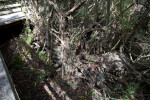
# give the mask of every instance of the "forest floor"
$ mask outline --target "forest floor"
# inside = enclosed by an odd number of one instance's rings
[[[35,53],[37,52],[27,43],[31,41],[22,41],[19,36],[2,45],[1,50],[7,66],[14,83],[16,89],[18,93],[21,100],[103,100],[109,97],[105,97],[104,93],[105,93],[102,89],[92,88],[95,86],[85,79],[80,77],[76,77],[72,75],[66,75],[62,77],[62,73],[61,68],[56,69],[52,70],[53,65],[47,65],[45,61],[45,56],[44,52],[40,52],[39,54]],[[144,83],[140,83],[142,84],[136,88],[137,85],[129,87],[129,88],[124,87],[118,91],[120,91],[120,93],[125,93],[133,94],[138,93],[139,89],[141,91],[139,92],[146,91],[145,93],[150,93],[149,89],[150,87],[144,84]],[[123,97],[121,96],[125,96],[124,98],[128,98],[128,99],[125,100],[130,100],[126,95],[122,94],[118,95],[117,93],[115,97],[116,97],[121,100],[124,100]],[[117,81],[116,83],[106,84],[110,86],[112,86],[118,84]],[[131,79],[131,83],[135,83],[133,78],[130,75]],[[114,87],[114,92],[116,88],[118,87]],[[150,100],[148,99],[143,99],[146,100]],[[138,91],[136,91],[137,88]],[[113,97],[110,98],[113,99]]]
[[[86,81],[82,79],[78,78],[71,77],[67,77],[67,75],[62,78],[61,72],[61,68],[57,69],[56,74],[50,75],[50,68],[39,61],[41,59],[34,57],[36,58],[31,58],[31,54],[29,52],[31,51],[26,51],[19,42],[19,38],[15,38],[10,41],[4,44],[1,50],[2,53],[6,63],[8,67],[8,69],[12,78],[16,89],[18,93],[21,100],[92,100],[92,96],[95,96],[95,100],[101,100],[99,99],[98,98],[98,94],[96,97],[96,90],[90,88]],[[24,55],[23,53],[24,51]]]

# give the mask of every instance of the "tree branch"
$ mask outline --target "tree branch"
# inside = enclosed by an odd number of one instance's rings
[[[52,6],[52,7],[58,14],[60,17],[62,14],[62,13],[58,6],[56,6],[58,5],[53,2],[49,0],[47,0],[50,6]]]
[[[82,0],[81,2],[76,5],[68,11],[66,12],[66,16],[68,16],[72,14],[73,12],[74,14],[74,11],[78,9],[84,4],[86,0]]]

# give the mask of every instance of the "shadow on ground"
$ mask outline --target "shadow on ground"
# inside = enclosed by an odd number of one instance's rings
[[[16,88],[21,100],[86,100],[92,100],[92,96],[88,92],[92,90],[86,85],[88,84],[84,81],[86,80],[80,79],[79,81],[76,88],[74,88],[68,84],[67,80],[61,78],[61,71],[57,71],[51,66],[45,64],[40,58],[34,49],[33,49],[24,42],[19,40],[16,38],[5,44],[1,49],[3,55],[11,75]],[[26,55],[22,53],[25,49],[26,48],[31,53]],[[42,76],[47,70],[51,72],[50,73],[44,76]],[[42,81],[41,79],[42,77]]]

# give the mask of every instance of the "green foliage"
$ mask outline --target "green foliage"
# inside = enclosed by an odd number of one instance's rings
[[[127,96],[130,95],[134,95],[136,92],[137,87],[138,88],[136,83],[135,82],[131,82],[130,84],[129,82],[129,87],[127,89],[123,89],[125,88],[121,85],[123,84],[115,84],[115,89],[122,91],[121,92],[121,94],[115,94],[110,97],[114,98],[119,99],[120,97],[124,99],[122,100],[126,99],[124,100],[129,100],[131,99]]]
[[[22,56],[16,55],[14,59],[13,65],[14,63],[15,67],[15,68],[19,69],[24,63],[25,62],[24,58],[20,57]]]
[[[81,17],[85,15],[85,11],[84,13],[85,8],[83,7],[81,7],[78,11],[76,15],[79,17]]]
[[[25,31],[28,35],[29,34],[32,32],[30,28],[31,27],[26,27]]]
[[[46,51],[39,51],[39,55],[42,61],[51,66],[52,65],[54,64],[52,60],[46,60],[51,58],[48,58],[47,53]]]
[[[39,55],[43,56],[47,53],[45,51],[41,51],[40,50]]]
[[[42,82],[46,76],[50,74],[50,71],[46,70],[45,73],[41,73],[39,76],[40,82]]]
[[[129,36],[129,33],[133,30],[133,26],[134,26],[132,22],[129,22],[129,17],[131,12],[131,8],[127,9],[131,4],[132,2],[129,0],[118,0],[120,1],[115,0],[110,2],[110,0],[95,0],[95,4],[92,0],[86,0],[86,1],[85,5],[81,5],[81,7],[71,14],[71,17],[73,17],[73,21],[69,20],[69,17],[66,22],[67,26],[64,31],[69,34],[68,38],[65,38],[66,34],[63,38],[64,41],[69,38],[70,39],[74,46],[70,45],[70,43],[69,42],[70,49],[68,50],[71,50],[76,51],[77,47],[79,39],[85,38],[86,36],[90,38],[90,39],[87,38],[82,40],[81,46],[86,51],[99,50],[100,46],[99,43],[102,43],[103,49],[107,52],[109,52],[119,39],[121,41],[117,43],[118,49],[123,43],[125,38]],[[34,20],[38,23],[34,24],[37,25],[40,31],[42,29],[41,33],[44,38],[47,38],[45,34],[45,32],[49,32],[50,39],[52,44],[54,44],[53,41],[55,41],[55,37],[54,39],[51,31],[50,33],[51,28],[53,28],[60,33],[59,31],[61,24],[59,18],[59,14],[54,14],[57,12],[52,12],[52,17],[46,14],[51,12],[44,12],[47,8],[45,5],[45,10],[42,10],[45,0],[44,2],[39,4],[38,9],[41,9],[42,13],[41,11],[39,15],[41,18],[43,20]],[[127,94],[132,95],[136,93],[136,84],[132,82],[127,89],[124,89],[123,85],[119,84],[114,85],[110,83],[110,85],[113,85],[112,88],[118,88],[115,90],[119,90],[122,92],[119,94],[114,95],[120,95],[116,97],[118,98],[122,96],[124,97],[122,98],[129,99],[127,95]],[[60,13],[65,13],[70,8],[71,0],[57,0],[57,4],[60,9],[60,10],[64,10]],[[25,32],[27,36],[24,40],[25,40],[28,45],[31,45],[34,36],[30,27],[26,27]],[[47,63],[48,55],[47,51],[39,51],[38,55],[41,59],[42,61]],[[40,81],[43,81],[46,75],[51,74],[49,73],[51,72],[47,71],[45,73],[41,73],[39,76]],[[105,79],[105,74],[99,74],[98,78],[104,81]],[[90,96],[95,96],[95,92],[96,91],[92,90],[88,92]],[[89,62],[95,63],[94,59],[90,56],[88,59]],[[67,81],[70,86],[74,87],[76,84],[70,81]],[[93,21],[94,16],[98,16],[100,18],[95,21]],[[67,52],[64,52],[67,58],[68,57],[73,56],[70,52],[68,56],[67,57]],[[110,5],[110,11],[106,9],[109,1]],[[113,72],[109,74],[114,74],[111,76],[118,77],[118,73],[117,76],[113,70]],[[107,26],[106,23],[108,19],[109,21],[107,22],[111,22],[113,23]],[[74,5],[78,4],[81,0],[76,0],[75,4]],[[76,32],[72,32],[70,31],[74,29],[78,30]],[[62,35],[57,34],[57,35],[61,40]],[[25,55],[28,55],[29,51],[25,51]],[[107,15],[108,11],[111,14],[109,15],[107,19]],[[83,96],[81,96],[81,99],[87,99]],[[47,43],[51,45],[50,41],[46,41]],[[55,44],[61,45],[62,42],[59,43],[59,42]],[[91,27],[92,26],[91,30],[85,30]],[[63,63],[69,64],[65,58],[66,61]],[[143,31],[138,35],[143,35]],[[50,7],[50,11],[52,11],[52,7]],[[40,16],[42,14],[45,14],[45,16]],[[45,28],[43,28],[47,25],[49,27]],[[113,44],[113,39],[116,40]],[[46,46],[46,49],[49,49],[48,46]],[[96,4],[97,1],[100,4]],[[97,8],[98,12],[95,12]],[[71,24],[73,25],[69,25],[69,21]],[[90,35],[90,32],[92,32],[92,35]],[[113,81],[113,77],[110,79]],[[82,33],[86,33],[87,34],[82,34]],[[70,37],[71,37],[73,38],[71,40]],[[117,83],[117,79],[114,83],[116,82]],[[50,1],[54,1],[56,0],[52,0]],[[81,30],[79,33],[79,29]],[[97,100],[99,100],[98,97]],[[50,18],[52,19],[47,19]],[[91,25],[94,24],[93,26]],[[63,49],[66,50],[68,49]]]
[[[77,43],[79,39],[76,37],[75,36],[73,43]]]
[[[25,12],[24,10],[24,14],[27,14],[26,10]]]
[[[129,88],[127,90],[128,93],[131,94],[135,94],[136,92],[137,87],[136,83],[132,82],[131,84],[130,82]]]
[[[96,92],[95,94],[95,90],[92,91],[92,96],[95,96]]]
[[[90,57],[89,59],[90,60],[88,61],[95,62],[94,59]]]
[[[70,81],[66,82],[72,87],[75,87],[75,83],[74,83]]]
[[[96,92],[95,94],[95,90],[92,90],[88,91],[88,93],[91,97],[95,96]]]
[[[34,37],[34,34],[29,34],[27,38],[26,42],[29,46],[31,44]]]
[[[123,95],[124,93],[123,98],[126,99],[130,100],[128,96],[125,94],[134,95],[136,92],[137,87],[136,83],[132,82],[133,83],[130,83],[128,88],[126,90],[122,90]]]
[[[28,50],[23,53],[26,55],[27,55],[31,52]]]
[[[42,60],[45,62],[47,58],[46,53],[45,51],[39,51],[39,56],[41,57],[41,61]]]

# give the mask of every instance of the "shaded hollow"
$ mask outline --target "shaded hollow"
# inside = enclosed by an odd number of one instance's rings
[[[9,24],[2,26],[0,26],[0,35],[1,33],[0,40],[0,46],[1,46],[8,41],[15,37],[19,36],[20,33],[21,35],[22,29],[23,29],[25,20],[20,20],[22,21],[19,21]]]

